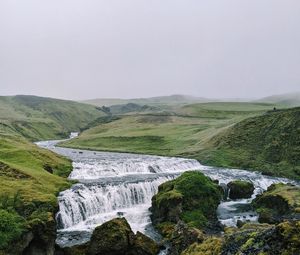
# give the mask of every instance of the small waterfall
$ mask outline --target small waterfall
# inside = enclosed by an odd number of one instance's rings
[[[150,205],[152,196],[156,193],[160,184],[170,179],[167,177],[160,177],[155,180],[136,183],[129,183],[125,184],[101,186],[96,184],[89,185],[83,184],[76,184],[70,189],[60,193],[58,198],[59,202],[59,212],[57,215],[57,220],[59,223],[59,227],[63,229],[69,228],[77,224],[85,221],[92,216],[100,214],[105,214],[113,212],[120,216],[120,211],[128,209],[140,205]]]
[[[112,157],[94,158],[96,159],[87,161],[83,159],[79,161],[73,163],[73,170],[69,178],[79,180],[89,180],[96,179],[102,177],[125,176],[125,175],[154,173],[170,173],[181,172],[193,169],[201,169],[202,165],[196,160],[190,159],[161,157],[153,156],[140,156],[140,158],[136,159],[136,156],[124,157],[124,155],[119,155],[123,157],[116,158]]]

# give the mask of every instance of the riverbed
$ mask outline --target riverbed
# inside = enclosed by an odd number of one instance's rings
[[[252,199],[265,190],[273,183],[297,183],[289,179],[265,176],[258,172],[251,172],[243,170],[228,169],[204,166],[196,160],[183,158],[154,156],[126,153],[105,152],[82,150],[58,147],[55,145],[60,141],[44,141],[36,143],[39,146],[48,149],[67,157],[73,161],[73,170],[68,179],[79,181],[70,188],[60,193],[58,197],[59,211],[56,216],[58,232],[57,239],[57,244],[63,247],[71,246],[83,243],[89,240],[95,227],[115,217],[126,217],[134,232],[139,231],[155,239],[160,239],[158,235],[151,225],[150,214],[151,198],[157,191],[160,184],[177,177],[183,172],[190,170],[200,171],[214,180],[218,180],[220,184],[226,184],[233,180],[244,180],[252,182],[255,188],[254,195],[249,199],[225,200],[218,206],[218,216],[221,223],[228,226],[236,226],[237,220],[257,222],[257,216],[250,206]]]

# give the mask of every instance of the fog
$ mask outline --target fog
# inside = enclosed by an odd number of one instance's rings
[[[32,0],[0,0],[0,95],[27,94],[72,99],[85,99],[101,97],[114,97],[129,98],[176,94],[184,94],[207,97],[230,98],[258,97],[295,91],[300,89],[300,0],[213,0],[209,1],[195,0],[55,0],[48,1]]]

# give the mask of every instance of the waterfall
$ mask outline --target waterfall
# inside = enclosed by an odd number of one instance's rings
[[[105,214],[111,212],[116,212],[117,215],[119,211],[125,210],[139,205],[150,205],[152,196],[156,193],[160,184],[172,178],[161,177],[151,181],[146,181],[138,183],[129,183],[125,184],[101,186],[96,184],[89,185],[83,184],[76,184],[70,189],[60,193],[58,198],[59,204],[59,212],[57,215],[57,220],[59,223],[59,228],[65,229],[73,226],[88,219],[89,217],[100,214]]]
[[[214,180],[218,180],[228,194],[227,183],[234,180],[241,180],[253,182],[255,188],[253,196],[249,199],[231,200],[226,199],[219,205],[218,214],[220,222],[228,226],[236,226],[237,220],[250,221],[257,221],[257,216],[250,206],[251,200],[268,188],[271,184],[280,182],[285,183],[289,182],[299,186],[299,183],[288,179],[265,176],[258,172],[251,172],[243,170],[209,167],[201,165],[197,160],[171,157],[165,157],[124,153],[97,152],[56,147],[57,141],[43,141],[36,144],[42,147],[52,150],[69,158],[73,161],[73,170],[68,179],[80,181],[69,189],[62,192],[58,195],[59,211],[56,217],[58,224],[58,231],[57,244],[62,247],[76,245],[88,241],[94,228],[113,218],[122,216],[127,219],[133,231],[139,231],[155,238],[155,233],[151,227],[149,207],[151,206],[151,198],[157,191],[160,184],[172,179],[187,170],[199,170]]]
[[[73,162],[73,170],[69,178],[79,180],[89,180],[96,179],[102,177],[107,177],[122,176],[136,174],[146,174],[150,173],[154,174],[159,173],[170,173],[181,172],[193,169],[201,169],[201,164],[196,160],[191,159],[175,158],[151,156],[141,156],[138,158],[132,155],[129,158],[128,155],[119,154],[119,157],[107,157],[107,153],[104,157],[98,157],[92,160],[90,158],[87,162],[84,158],[82,160]]]

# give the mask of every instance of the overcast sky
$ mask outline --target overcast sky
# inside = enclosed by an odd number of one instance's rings
[[[294,0],[104,0],[0,0],[0,95],[27,94],[73,99],[84,99],[100,97],[116,97],[129,98],[176,94],[187,94],[197,96],[226,98],[239,97],[257,97],[300,90],[300,0]]]

